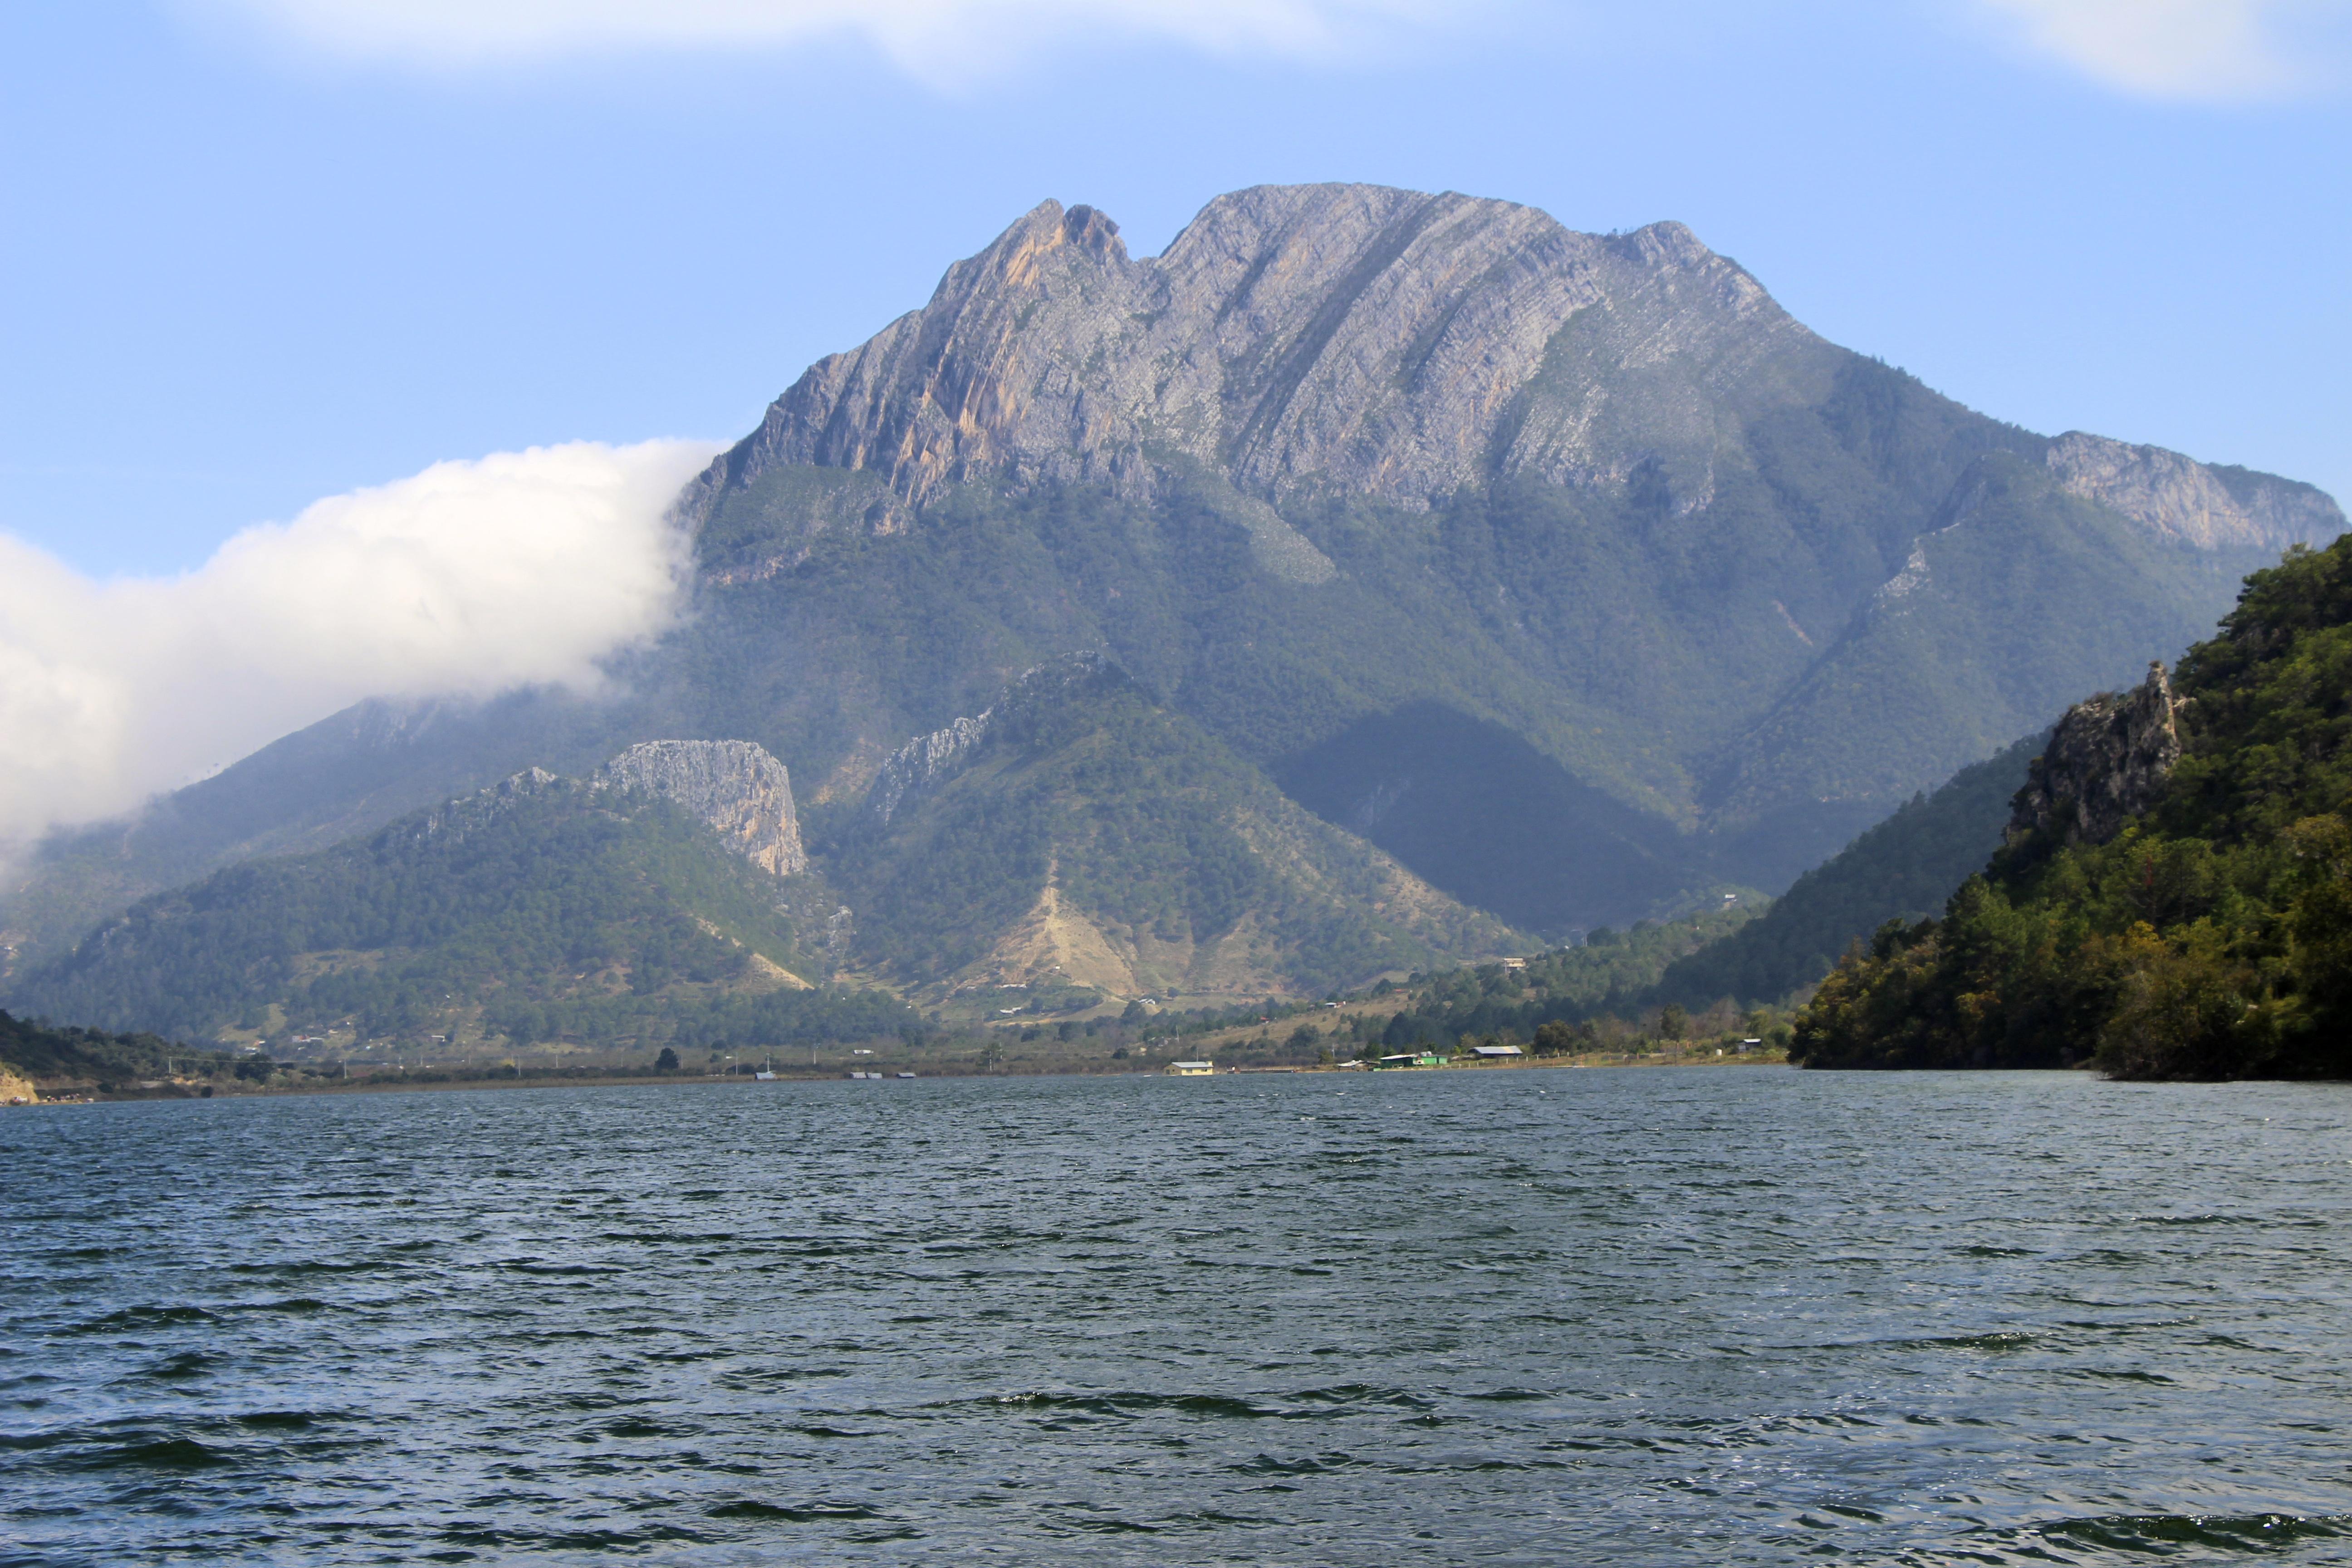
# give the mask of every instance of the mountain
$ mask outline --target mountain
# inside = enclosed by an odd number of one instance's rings
[[[1942,919],[1889,923],[1832,974],[1797,1021],[1792,1058],[1816,1067],[2063,1067],[2090,1057],[2113,1074],[2128,1078],[2345,1077],[2352,1071],[2352,539],[2255,574],[2219,636],[2192,648],[2170,679],[2159,665],[2135,689],[2092,698],[2067,711],[2017,795],[2006,845],[1948,901]]]
[[[1529,940],[1429,888],[1380,851],[1316,818],[1185,716],[1156,702],[1100,656],[1076,656],[1027,673],[986,710],[910,742],[883,765],[859,805],[829,814],[828,874],[860,912],[863,956],[905,983],[943,984],[950,994],[1042,982],[1080,985],[1117,997],[1322,993],[1440,961],[1509,950]]]
[[[565,1043],[592,1047],[717,1040],[769,1047],[819,1035],[892,1032],[914,1018],[894,997],[830,985],[840,952],[835,904],[806,868],[787,770],[749,742],[655,742],[630,748],[584,780],[533,770],[324,851],[249,861],[140,902],[24,979],[14,997],[26,1012],[226,1042],[289,1035],[355,1049],[367,1043],[436,1041],[446,1048]]]
[[[1665,967],[1650,999],[1703,1007],[1727,996],[1748,1003],[1774,1003],[1824,978],[1845,951],[1891,920],[1916,920],[1936,910],[2000,847],[2015,795],[2049,736],[2029,735],[1984,762],[1966,767],[1937,790],[1916,796],[1828,860],[1805,873],[1759,916]]]
[[[1475,959],[1502,927],[1550,934],[1670,913],[1723,887],[1780,888],[1904,801],[2209,630],[2245,571],[2344,526],[2335,504],[2307,486],[2080,434],[2049,438],[1980,416],[1805,330],[1742,268],[1673,223],[1600,237],[1505,202],[1355,185],[1262,187],[1216,198],[1158,258],[1132,258],[1102,213],[1044,203],[865,345],[814,364],[677,501],[695,546],[694,612],[655,648],[614,661],[613,698],[521,692],[485,707],[367,705],[272,747],[134,821],[59,837],[0,907],[21,975],[131,900],[259,854],[313,849],[535,765],[574,776],[635,742],[671,737],[755,742],[805,782],[812,860],[855,910],[850,963],[894,984],[933,985],[1074,913],[1104,937],[1108,980],[1318,987],[1390,952]],[[982,714],[1025,671],[1080,654],[1119,670],[1092,743],[1216,811],[1250,856],[1244,894],[1188,903],[1180,938],[1123,889],[1176,900],[1170,839],[1097,828],[1153,816],[1112,765],[1025,775],[1003,754],[954,797],[1001,786],[1059,805],[963,819],[952,845],[1011,878],[947,963],[917,851],[948,798],[868,838],[837,830],[903,748]],[[1353,912],[1317,937],[1306,911],[1329,897]]]
[[[1252,995],[1339,987],[1380,973],[1525,942],[1505,926],[1438,895],[1381,854],[1316,820],[1183,718],[1152,703],[1100,657],[1076,657],[1024,674],[987,710],[902,748],[860,799],[814,812],[827,874],[813,873],[787,768],[754,742],[641,742],[577,781],[537,768],[321,852],[252,860],[139,902],[20,981],[13,999],[40,1014],[238,1044],[270,1036],[357,1048],[433,1041],[453,1050],[779,1045],[914,1027],[918,1015],[845,972],[852,964],[948,1004],[958,1018],[993,1016],[1007,989],[1027,1011],[1083,1011],[1111,997]]]

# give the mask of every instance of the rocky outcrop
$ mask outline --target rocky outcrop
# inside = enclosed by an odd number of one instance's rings
[[[884,763],[868,791],[866,804],[876,827],[886,826],[904,804],[946,782],[968,764],[993,728],[1003,719],[1028,710],[1082,683],[1102,679],[1124,679],[1124,674],[1100,653],[1088,650],[1069,653],[1027,670],[1009,684],[994,704],[976,715],[957,718],[949,725],[908,742]]]
[[[928,306],[894,322],[861,348],[820,361],[771,407],[760,429],[713,464],[680,502],[688,523],[699,523],[720,494],[789,464],[872,470],[912,502],[977,473],[1149,486],[1166,458],[1209,465],[1253,497],[1336,488],[1413,506],[1496,474],[1535,473],[1556,480],[1622,479],[1647,465],[1685,511],[1711,496],[1717,391],[1790,342],[1817,343],[1742,269],[1671,222],[1610,237],[1573,232],[1538,210],[1505,202],[1361,185],[1262,186],[1216,198],[1157,258],[1130,259],[1111,219],[1089,207],[1041,204],[981,254],[950,268]]]
[[[866,805],[878,825],[887,825],[907,797],[933,786],[959,770],[983,741],[994,712],[991,709],[974,716],[960,717],[947,726],[908,742],[885,761],[869,790]]]
[[[592,787],[623,795],[667,800],[709,826],[733,852],[776,875],[792,875],[806,869],[807,858],[801,841],[788,771],[784,764],[753,742],[743,741],[668,741],[641,742],[611,760],[598,771]]]
[[[2051,834],[2065,843],[2104,844],[2117,836],[2128,819],[2153,806],[2183,751],[2176,722],[2178,706],[2162,664],[2152,664],[2146,682],[2129,692],[2103,694],[2073,706],[2062,719],[2014,800],[2010,832],[2012,842],[2034,832]]]
[[[2346,517],[2334,500],[2315,487],[2242,469],[2208,467],[2174,451],[2071,431],[2050,443],[2045,460],[2068,492],[2112,508],[2158,537],[2209,550],[2252,548],[2277,552],[2292,543],[2323,543],[2346,531]]]

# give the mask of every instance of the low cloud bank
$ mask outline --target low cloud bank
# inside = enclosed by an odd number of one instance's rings
[[[680,611],[688,548],[666,514],[679,488],[716,449],[708,443],[665,441],[617,447],[580,443],[438,464],[410,479],[318,501],[289,523],[249,527],[226,542],[203,567],[177,578],[94,582],[24,542],[0,534],[0,847],[57,826],[109,818],[368,696],[488,695],[529,683],[595,684],[601,658],[658,635]]]

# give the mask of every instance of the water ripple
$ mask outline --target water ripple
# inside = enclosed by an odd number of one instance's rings
[[[2352,1561],[2352,1091],[2340,1087],[2149,1089],[2061,1075],[1846,1076],[1659,1070],[1355,1077],[791,1084],[146,1103],[7,1112],[0,1127],[0,1564],[437,1562],[1217,1563],[2121,1563]]]

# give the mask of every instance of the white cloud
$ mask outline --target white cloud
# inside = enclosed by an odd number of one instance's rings
[[[601,657],[658,634],[679,611],[686,544],[666,513],[681,485],[714,451],[708,443],[656,442],[621,447],[583,443],[438,464],[406,480],[317,501],[288,524],[250,527],[227,541],[203,567],[177,578],[93,582],[25,542],[0,534],[0,844],[58,825],[107,818],[368,696],[486,695],[528,683],[594,684]]]
[[[2014,27],[2022,42],[2117,89],[2140,96],[2198,100],[2228,100],[2278,96],[2315,85],[2318,74],[2310,35],[2352,10],[2343,0],[1976,0]]]
[[[647,48],[787,46],[831,37],[861,38],[907,69],[929,78],[955,78],[994,67],[1037,47],[1076,35],[1159,38],[1213,51],[1315,55],[1331,52],[1388,20],[1438,14],[1438,0],[188,0],[214,10],[243,15],[333,54],[440,66],[461,66]]]

